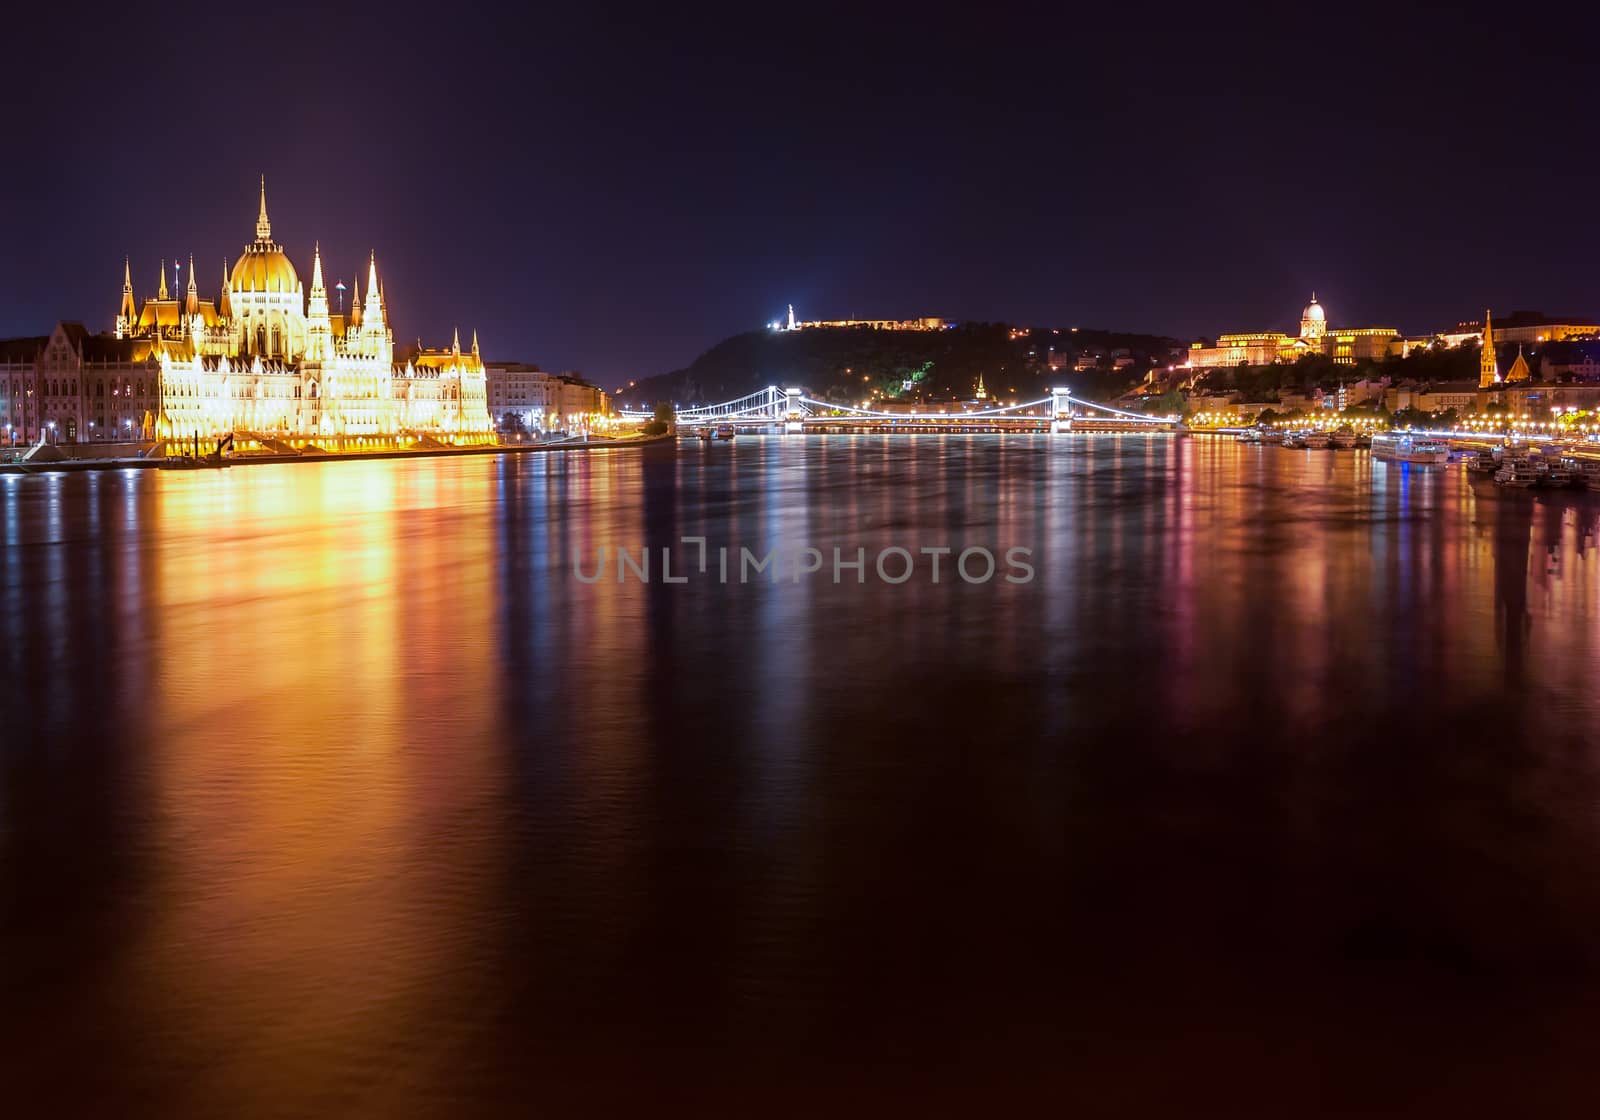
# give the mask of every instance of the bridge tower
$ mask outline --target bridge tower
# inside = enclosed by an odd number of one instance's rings
[[[803,411],[800,402],[805,390],[797,388],[788,388],[784,390],[785,395],[784,408],[784,433],[801,433],[803,429]]]
[[[1051,393],[1050,413],[1051,419],[1050,430],[1051,434],[1067,433],[1072,430],[1070,388],[1052,388]]]

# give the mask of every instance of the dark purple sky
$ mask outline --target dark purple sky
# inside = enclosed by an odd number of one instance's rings
[[[0,172],[0,335],[44,332],[59,317],[110,327],[128,253],[141,299],[153,287],[158,260],[194,253],[207,294],[253,232],[257,176],[265,171],[274,232],[308,277],[312,241],[320,238],[331,285],[377,251],[398,340],[448,341],[451,326],[479,330],[488,354],[583,370],[606,385],[679,367],[720,338],[775,318],[791,300],[803,317],[938,315],[1050,325],[1088,324],[1190,335],[1291,325],[1314,287],[1335,323],[1433,331],[1486,306],[1593,314],[1599,309],[1595,63],[1591,28],[1547,21],[1310,5],[1238,20],[1199,4],[1182,18],[1122,5],[1117,16],[973,5],[961,9],[747,5],[713,14],[667,4],[645,12],[488,13],[439,2],[415,11],[357,2],[232,19],[227,6],[116,8],[113,15],[6,17],[5,166]]]

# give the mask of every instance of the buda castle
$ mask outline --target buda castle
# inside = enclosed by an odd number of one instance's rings
[[[1194,342],[1188,352],[1186,365],[1191,368],[1235,367],[1241,365],[1259,366],[1282,362],[1292,362],[1304,355],[1312,354],[1329,356],[1338,364],[1353,365],[1360,360],[1375,360],[1404,351],[1404,340],[1396,329],[1389,327],[1330,328],[1324,308],[1313,293],[1302,313],[1297,337],[1276,331],[1245,332],[1220,335],[1212,345],[1204,340]]]

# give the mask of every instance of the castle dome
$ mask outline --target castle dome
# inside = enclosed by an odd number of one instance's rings
[[[294,292],[299,282],[295,268],[280,246],[269,241],[258,241],[247,246],[233,267],[230,280],[230,289],[233,293],[248,292]]]
[[[1306,307],[1303,313],[1302,320],[1321,322],[1326,322],[1325,311],[1313,293],[1310,303]]]

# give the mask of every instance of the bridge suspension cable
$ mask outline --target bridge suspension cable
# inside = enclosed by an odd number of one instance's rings
[[[728,401],[676,410],[676,418],[681,423],[733,420],[791,420],[801,417],[818,417],[818,413],[843,414],[890,421],[919,420],[965,421],[1001,417],[1061,401],[1069,409],[1091,409],[1140,424],[1159,425],[1173,423],[1178,417],[1142,414],[1061,393],[1026,402],[970,411],[949,412],[932,410],[886,411],[818,400],[807,395],[805,389],[785,390],[774,386]],[[620,414],[627,419],[647,419],[652,414],[643,410],[624,410]]]
[[[806,397],[802,399],[805,404],[816,408],[886,419],[904,419],[910,416],[920,418],[941,416],[957,419],[995,416],[1050,403],[1051,398],[1047,397],[1028,402],[983,410],[967,411],[952,413],[928,411],[911,413],[879,411],[820,401]]]

